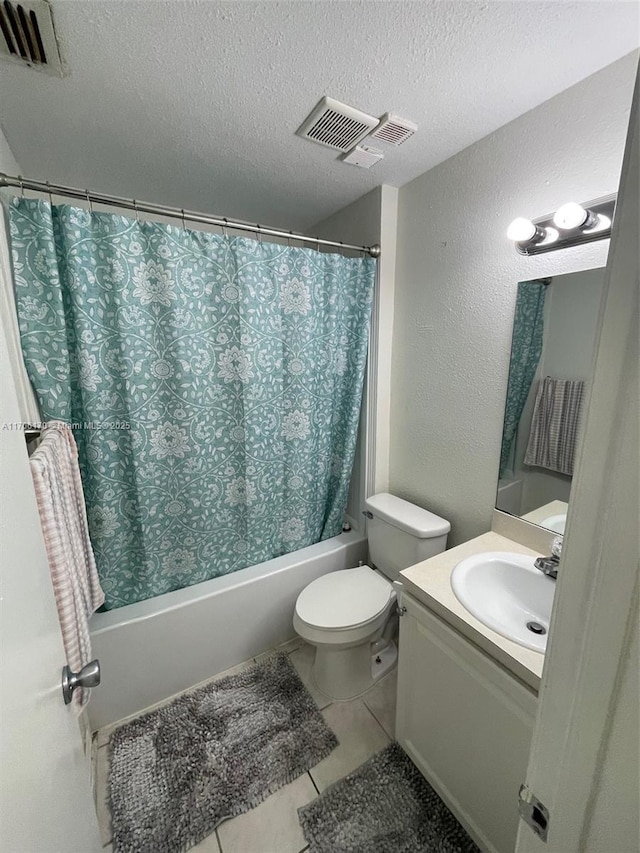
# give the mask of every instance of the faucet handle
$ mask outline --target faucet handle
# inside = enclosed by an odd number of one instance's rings
[[[556,536],[553,540],[552,545],[551,552],[554,557],[560,559],[563,545],[563,536]]]

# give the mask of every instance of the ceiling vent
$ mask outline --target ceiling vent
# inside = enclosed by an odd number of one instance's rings
[[[379,149],[365,145],[358,145],[348,153],[341,155],[339,159],[346,163],[368,169],[383,159],[384,153]]]
[[[379,125],[371,135],[371,137],[391,144],[397,146],[401,145],[415,133],[418,128],[416,124],[391,113],[386,113],[382,118]]]
[[[328,97],[323,97],[315,108],[296,132],[300,136],[322,145],[344,152],[349,150],[370,133],[372,129],[378,125],[379,119]]]
[[[56,76],[63,76],[63,68],[54,29],[51,8],[47,0],[23,0],[23,2],[10,2],[10,0],[0,0],[0,58],[41,70]]]

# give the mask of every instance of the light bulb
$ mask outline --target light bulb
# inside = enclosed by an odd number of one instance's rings
[[[512,221],[507,230],[507,238],[513,241],[520,243],[527,242],[533,239],[536,235],[538,230],[535,224],[530,220],[523,217],[519,217]]]
[[[588,234],[595,233],[606,230],[611,227],[612,223],[611,219],[607,216],[602,214],[596,214],[596,221],[593,227],[583,228],[583,231]]]
[[[559,237],[559,231],[552,227],[545,227],[545,238],[537,245],[543,246],[548,245],[555,242]]]
[[[597,223],[597,216],[576,202],[570,202],[561,206],[556,212],[553,218],[554,224],[560,229],[564,231],[574,230],[585,227],[591,227]]]

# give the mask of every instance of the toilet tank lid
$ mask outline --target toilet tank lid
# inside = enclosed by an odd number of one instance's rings
[[[432,538],[446,534],[450,531],[450,522],[422,508],[389,493],[381,493],[372,496],[365,500],[365,506],[373,515],[419,538]]]

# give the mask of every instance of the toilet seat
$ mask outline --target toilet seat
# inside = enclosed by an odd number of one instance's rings
[[[395,599],[395,592],[390,582],[366,565],[355,568],[333,572],[316,579],[301,592],[296,602],[295,613],[297,620],[315,631],[322,632],[339,632],[362,628],[374,622],[387,611],[390,602]]]

